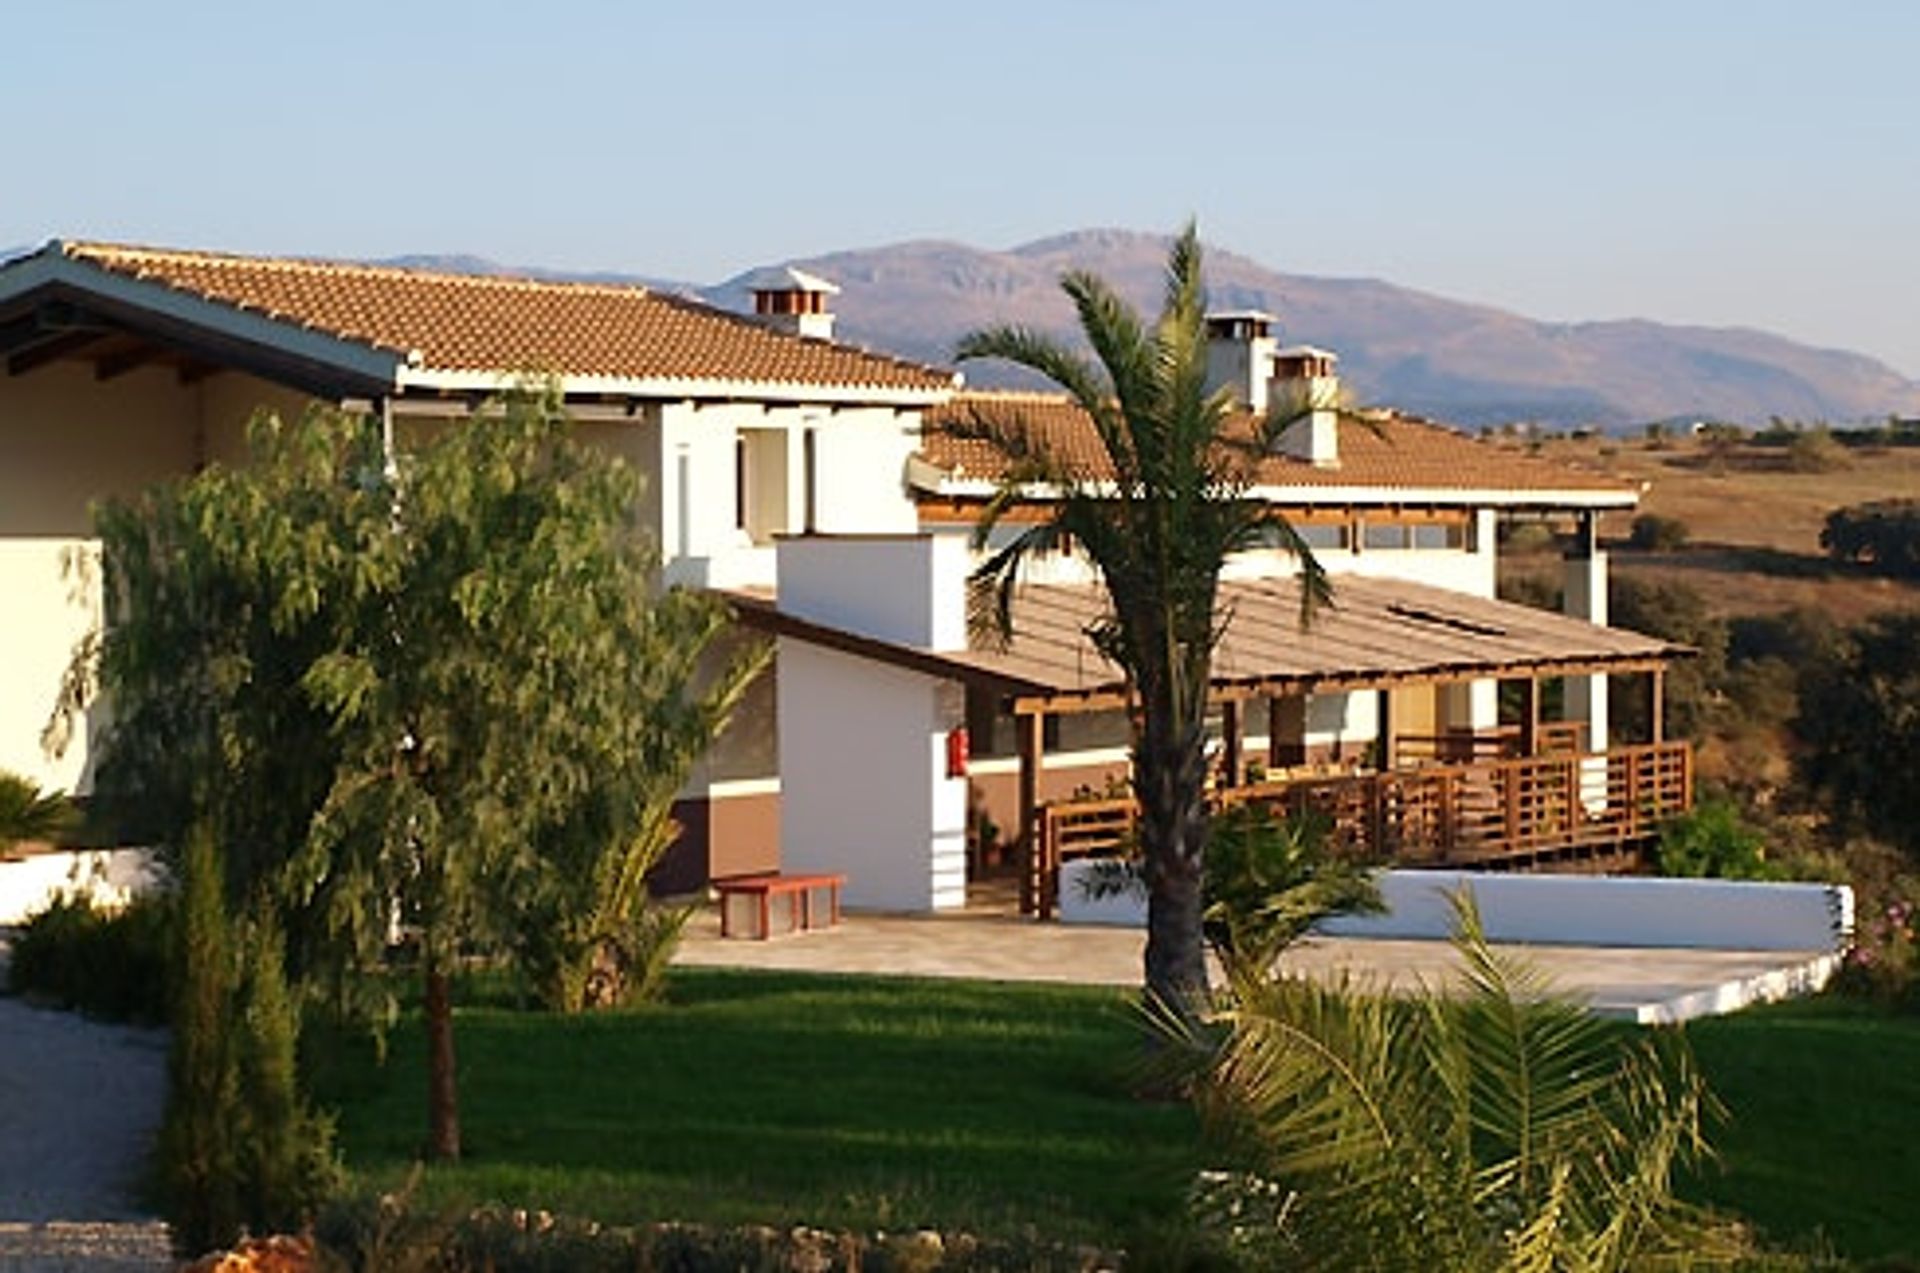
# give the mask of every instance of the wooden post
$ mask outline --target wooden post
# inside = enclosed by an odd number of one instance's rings
[[[1014,717],[1018,763],[1018,794],[1021,867],[1020,913],[1047,918],[1051,913],[1051,899],[1044,896],[1044,879],[1051,873],[1043,860],[1038,831],[1038,778],[1043,759],[1045,715],[1036,711]]]
[[[1664,668],[1655,668],[1649,674],[1649,699],[1650,741],[1657,746],[1664,741]]]
[[[1221,787],[1221,791],[1229,791],[1242,785],[1243,779],[1242,767],[1241,704],[1236,698],[1221,703],[1222,735],[1222,763],[1224,772]]]
[[[1520,747],[1522,757],[1531,758],[1539,753],[1540,703],[1541,698],[1538,677],[1529,676],[1520,682],[1522,690],[1520,729]]]
[[[1392,705],[1392,690],[1382,688],[1378,693],[1378,717],[1381,763],[1381,772],[1392,772],[1395,767],[1397,746],[1395,714]]]

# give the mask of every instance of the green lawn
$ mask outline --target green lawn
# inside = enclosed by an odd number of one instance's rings
[[[1127,1093],[1127,1065],[1139,1052],[1128,1000],[1115,991],[989,984],[689,971],[675,973],[670,1007],[567,1019],[498,1006],[462,1010],[456,1024],[467,1160],[426,1177],[423,1199],[433,1204],[496,1202],[620,1222],[666,1219],[900,1229],[928,1225],[1010,1236],[1029,1229],[1051,1239],[1122,1241],[1175,1224],[1180,1196],[1198,1163],[1195,1121],[1185,1106],[1138,1102]],[[317,1069],[319,1098],[338,1110],[344,1152],[359,1181],[385,1187],[403,1178],[424,1134],[423,1047],[415,1018],[394,1033],[389,1064],[377,1069],[363,1052],[332,1050]]]
[[[498,1202],[617,1222],[669,1219],[895,1229],[924,1226],[1131,1245],[1179,1228],[1179,1199],[1201,1159],[1193,1117],[1183,1106],[1137,1102],[1126,1090],[1138,1040],[1126,996],[1110,990],[685,970],[676,973],[669,1007],[567,1019],[492,1004],[462,1010],[457,1025],[468,1161],[427,1175],[422,1196],[433,1206]],[[1685,1192],[1754,1220],[1770,1240],[1804,1250],[1818,1243],[1855,1260],[1920,1250],[1920,1020],[1825,998],[1694,1023],[1688,1031],[1711,1085],[1732,1114],[1715,1138],[1721,1160]],[[404,1178],[423,1136],[423,1057],[416,1019],[394,1033],[389,1064],[376,1068],[363,1050],[328,1049],[318,1072],[320,1099],[339,1110],[343,1150],[360,1182],[386,1188]]]
[[[1920,1258],[1920,1017],[1896,1017],[1856,1002],[1823,997],[1693,1023],[1688,1032],[1710,1084],[1731,1114],[1715,1139],[1722,1161],[1688,1190],[1690,1196],[1748,1216],[1773,1241],[1801,1245],[1820,1239],[1841,1254],[1861,1260],[1901,1253]]]

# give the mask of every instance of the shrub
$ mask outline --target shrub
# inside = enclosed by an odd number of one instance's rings
[[[1820,544],[1834,560],[1866,564],[1877,573],[1895,577],[1920,578],[1920,499],[1888,499],[1843,507],[1828,513],[1820,538]]]
[[[1837,471],[1851,467],[1852,461],[1845,449],[1825,426],[1795,434],[1787,447],[1786,464],[1791,471],[1799,473],[1821,473]]]
[[[1659,844],[1655,852],[1656,866],[1661,875],[1688,878],[1717,878],[1743,880],[1769,880],[1783,878],[1778,865],[1767,860],[1765,838],[1761,831],[1747,822],[1735,804],[1726,800],[1707,800],[1688,813],[1665,821],[1661,828]]]
[[[0,854],[24,840],[54,840],[77,823],[77,810],[63,794],[45,792],[30,780],[9,771],[0,770]]]
[[[1680,549],[1688,543],[1691,534],[1685,522],[1678,518],[1648,513],[1634,517],[1629,538],[1630,547],[1644,551],[1668,552]]]
[[[490,1207],[461,1216],[430,1213],[413,1207],[414,1180],[396,1194],[347,1198],[324,1208],[313,1229],[322,1267],[462,1273],[589,1273],[649,1269],[701,1273],[788,1273],[792,1270],[859,1270],[863,1273],[966,1273],[975,1269],[1071,1273],[1118,1266],[1115,1253],[1077,1247],[1040,1238],[990,1239],[931,1231],[893,1234],[758,1226],[719,1227],[665,1223],[612,1227],[539,1211]]]
[[[25,922],[13,944],[9,974],[9,990],[104,1019],[150,1024],[162,1023],[167,1017],[167,951],[171,918],[171,900],[163,894],[143,895],[118,911],[101,910],[83,895],[62,895]]]
[[[300,1228],[340,1180],[329,1121],[313,1112],[299,1095],[296,1072],[298,1016],[286,984],[283,941],[265,906],[245,922],[233,923],[222,895],[222,863],[207,833],[191,835],[183,859],[168,1103],[156,1155],[162,1195],[176,1244],[188,1255],[231,1243],[244,1230],[265,1233]]]

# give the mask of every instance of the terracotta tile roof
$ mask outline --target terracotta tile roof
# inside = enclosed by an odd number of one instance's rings
[[[1321,610],[1303,632],[1299,623],[1299,591],[1296,577],[1222,581],[1218,602],[1220,612],[1230,616],[1212,668],[1216,688],[1292,693],[1526,673],[1565,674],[1581,671],[1642,669],[1690,655],[1689,648],[1623,629],[1601,627],[1566,615],[1401,580],[1338,575],[1333,607]],[[976,635],[969,650],[934,654],[902,647],[786,616],[764,597],[734,595],[744,617],[754,625],[941,675],[994,682],[1016,693],[1065,696],[1110,694],[1124,687],[1120,670],[1099,653],[1085,633],[1108,603],[1099,585],[1034,585],[1016,592],[1012,641],[1003,647]]]
[[[748,318],[646,288],[447,273],[334,262],[69,242],[59,245],[67,257],[113,272],[367,346],[419,357],[417,366],[431,371],[514,372],[639,380],[710,380],[940,392],[952,390],[952,373],[855,348],[771,331]]]
[[[1632,495],[1635,487],[1604,475],[1478,440],[1445,426],[1393,413],[1369,414],[1366,421],[1342,420],[1339,426],[1339,466],[1324,468],[1288,456],[1271,454],[1262,458],[1255,474],[1257,485],[1279,488],[1322,488],[1361,488],[1537,492],[1562,491],[1601,495]],[[1006,459],[989,440],[957,436],[948,429],[984,423],[991,428],[1019,427],[1039,434],[1053,456],[1090,481],[1112,474],[1087,415],[1066,397],[1046,393],[962,393],[926,414],[922,458],[955,479],[994,482],[1006,472]],[[1230,427],[1246,436],[1255,425],[1251,414],[1238,417]]]

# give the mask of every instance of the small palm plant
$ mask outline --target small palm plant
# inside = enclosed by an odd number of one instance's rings
[[[1253,1264],[1304,1269],[1614,1270],[1675,1258],[1696,1263],[1737,1253],[1739,1232],[1672,1197],[1673,1172],[1706,1153],[1702,1124],[1715,1108],[1680,1033],[1664,1031],[1633,1037],[1556,993],[1535,970],[1490,948],[1470,896],[1454,901],[1463,984],[1400,999],[1263,971],[1243,963],[1233,970],[1222,1039],[1196,1092],[1207,1125],[1243,1169],[1206,1175],[1195,1196],[1201,1219]]]
[[[71,828],[77,822],[77,810],[63,794],[46,792],[30,780],[8,771],[0,771],[0,853],[5,853],[21,842],[53,840]]]

